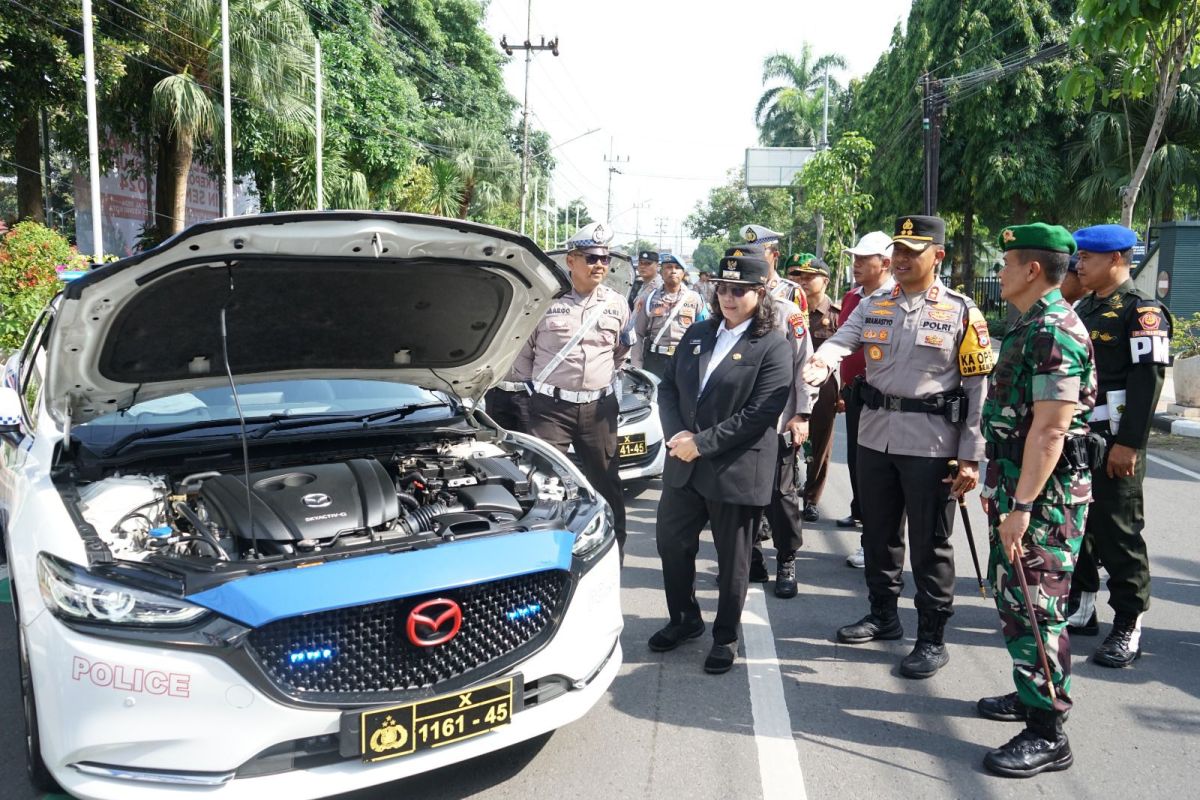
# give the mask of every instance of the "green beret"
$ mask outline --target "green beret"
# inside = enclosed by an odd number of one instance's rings
[[[1003,251],[1018,249],[1033,249],[1070,254],[1074,254],[1077,248],[1075,240],[1067,229],[1061,226],[1038,222],[1022,225],[1007,226],[1000,232],[999,245]]]
[[[801,267],[806,265],[815,258],[815,254],[805,252],[795,253],[788,256],[783,265],[784,269],[790,268]]]

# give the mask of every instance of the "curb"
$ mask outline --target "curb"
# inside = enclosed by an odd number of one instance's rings
[[[1154,429],[1174,435],[1200,438],[1200,419],[1188,419],[1167,413],[1156,413],[1151,421]]]

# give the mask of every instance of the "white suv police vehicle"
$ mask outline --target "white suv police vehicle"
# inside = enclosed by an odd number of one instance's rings
[[[608,508],[569,461],[537,439],[498,430],[472,408],[510,363],[554,297],[570,286],[562,271],[524,236],[459,220],[361,212],[307,212],[226,219],[193,227],[150,252],[96,269],[66,285],[4,368],[0,400],[0,526],[10,565],[31,776],[44,789],[57,783],[77,797],[128,800],[201,794],[219,798],[313,798],[342,793],[455,763],[549,731],[583,715],[611,684],[621,662],[618,562]]]

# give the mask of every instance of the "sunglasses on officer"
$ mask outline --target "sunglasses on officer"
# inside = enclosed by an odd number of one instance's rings
[[[756,287],[751,285],[735,284],[724,282],[717,282],[715,290],[717,295],[730,294],[736,298],[741,298],[747,293],[756,289]]]
[[[611,258],[609,255],[602,255],[578,252],[577,255],[585,260],[585,263],[590,266],[598,265],[609,266]]]

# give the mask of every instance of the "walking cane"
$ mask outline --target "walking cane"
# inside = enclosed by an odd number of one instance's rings
[[[965,528],[966,535],[972,560],[978,583],[980,593],[982,597],[987,598],[986,584],[983,578],[971,524],[964,495],[956,498]],[[957,460],[949,460],[949,467],[952,478],[956,476],[959,466]]]
[[[1013,567],[1017,574],[1023,595],[1031,629],[1035,638],[1039,659],[1047,680],[1047,686],[1052,703],[1056,701],[1056,694],[1053,682],[1053,674],[1050,668],[1039,626],[1036,619],[1035,608],[1030,594],[1023,564],[1019,558],[1013,562]]]

